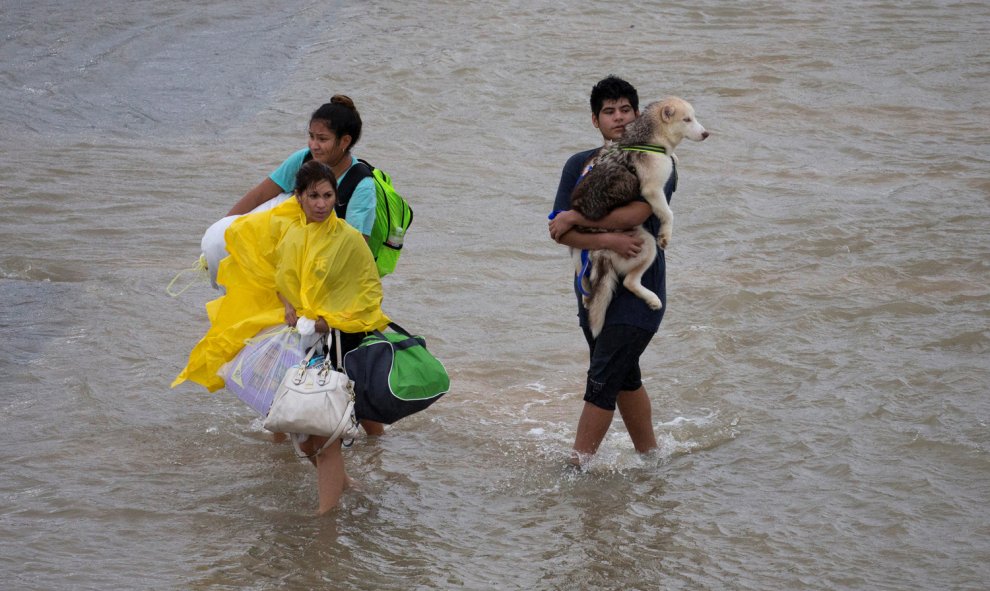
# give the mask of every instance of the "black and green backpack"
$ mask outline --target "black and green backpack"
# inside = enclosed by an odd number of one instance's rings
[[[380,278],[394,271],[401,252],[406,232],[413,221],[413,212],[407,201],[395,190],[387,173],[360,159],[348,172],[338,187],[336,211],[338,216],[346,220],[346,210],[348,202],[357,184],[365,178],[372,177],[375,183],[377,200],[375,221],[368,245],[374,255]]]

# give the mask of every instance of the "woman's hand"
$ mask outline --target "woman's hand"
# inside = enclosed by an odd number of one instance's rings
[[[291,327],[295,327],[298,321],[298,317],[295,310],[290,306],[285,307],[285,321],[287,325]]]
[[[298,316],[294,307],[280,294],[277,294],[285,309],[285,321],[288,326],[295,327],[298,320]]]

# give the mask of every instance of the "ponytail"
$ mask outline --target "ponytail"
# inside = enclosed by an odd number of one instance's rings
[[[312,114],[310,122],[319,121],[323,122],[329,130],[333,132],[338,138],[347,135],[351,137],[349,149],[357,144],[361,134],[362,121],[352,99],[346,95],[338,94],[332,97],[329,103],[325,103]]]

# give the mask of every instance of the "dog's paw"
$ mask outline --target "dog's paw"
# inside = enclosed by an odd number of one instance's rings
[[[646,302],[649,308],[653,310],[658,310],[662,308],[662,302],[658,296],[654,295],[646,300]]]
[[[660,236],[658,236],[657,241],[658,246],[664,251],[669,245],[671,236],[669,232],[661,232]]]

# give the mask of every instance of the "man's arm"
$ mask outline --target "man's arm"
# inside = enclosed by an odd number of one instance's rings
[[[574,226],[579,226],[610,231],[622,231],[632,229],[644,223],[652,213],[650,206],[644,202],[633,202],[624,206],[617,208],[600,220],[590,220],[574,210],[561,211],[551,220],[549,226],[552,238],[556,240],[565,234]]]
[[[587,219],[572,210],[558,213],[549,223],[549,229],[552,239],[561,244],[583,250],[609,249],[626,258],[638,255],[644,246],[643,242],[633,229],[647,220],[652,213],[650,206],[644,202],[633,202],[615,210],[598,222],[588,221],[587,227],[604,227],[619,230],[606,232],[581,232],[573,230],[573,225],[587,225],[581,222]]]
[[[586,233],[575,231],[570,231],[557,240],[558,243],[581,250],[591,250],[608,249],[626,258],[637,256],[641,251],[644,245],[640,236],[633,229],[621,232]]]

